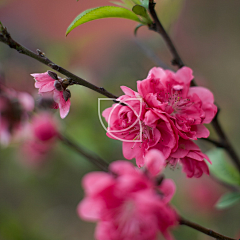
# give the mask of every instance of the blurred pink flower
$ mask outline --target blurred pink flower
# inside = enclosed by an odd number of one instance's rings
[[[93,172],[86,175],[83,179],[83,186],[87,195],[78,206],[78,213],[81,218],[90,221],[98,221],[95,236],[97,240],[127,240],[131,239],[142,240],[156,240],[158,231],[164,235],[166,239],[170,240],[172,237],[169,232],[169,228],[177,225],[178,217],[174,209],[168,204],[172,197],[175,191],[175,185],[171,179],[163,180],[160,186],[156,185],[154,180],[139,169],[135,168],[132,164],[125,161],[115,161],[110,166],[111,173]]]
[[[34,78],[36,82],[35,83],[35,87],[40,89],[39,90],[39,94],[43,95],[49,95],[49,92],[52,96],[55,103],[56,103],[53,108],[56,109],[60,108],[60,116],[62,119],[66,117],[69,112],[71,103],[70,104],[70,99],[71,95],[69,90],[66,87],[63,81],[60,77],[58,77],[56,73],[49,71],[48,71],[44,73],[39,73],[31,74]]]
[[[177,166],[176,165],[179,161],[183,166],[183,170],[186,174],[188,178],[196,177],[197,178],[201,177],[203,173],[209,175],[209,170],[208,166],[205,161],[205,158],[210,164],[211,162],[207,155],[202,153],[200,149],[193,141],[180,138],[179,141],[179,145],[177,151],[173,152],[167,160],[167,163],[173,166]]]
[[[0,86],[0,143],[4,145],[8,145],[13,138],[19,133],[26,123],[28,119],[28,115],[34,108],[34,100],[30,94],[23,92],[18,92],[11,89],[5,88],[7,87]]]
[[[46,156],[54,146],[56,141],[56,137],[58,136],[58,132],[59,124],[51,114],[47,112],[41,112],[41,113],[33,117],[32,121],[28,125],[25,130],[26,132],[25,140],[21,146],[21,150],[23,154],[24,162],[34,167],[41,165]]]

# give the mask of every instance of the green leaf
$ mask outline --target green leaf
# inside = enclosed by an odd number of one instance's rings
[[[240,201],[240,192],[231,192],[233,193],[228,193],[222,196],[218,201],[216,205],[216,208],[221,209],[222,209],[232,206],[234,204],[235,204]]]
[[[142,4],[141,3],[140,0],[133,0],[131,1],[138,5]]]
[[[132,9],[132,11],[136,14],[140,16],[144,19],[144,23],[145,21],[147,25],[148,24],[152,23],[152,21],[148,15],[146,8],[140,5],[135,5]]]
[[[146,17],[147,13],[146,9],[142,6],[140,5],[135,5],[132,9],[132,10],[134,13],[143,17]]]
[[[137,25],[137,26],[134,30],[134,34],[136,37],[138,29],[143,26],[145,25],[142,24],[141,24]]]
[[[67,35],[74,29],[78,26],[84,23],[94,20],[106,18],[123,18],[133,20],[142,23],[142,21],[138,18],[136,14],[129,10],[124,8],[113,6],[101,6],[103,7],[92,8],[94,9],[89,9],[83,12],[77,16],[67,29],[66,34]]]
[[[122,2],[113,1],[109,1],[112,3],[123,7],[127,8],[131,10],[134,5],[134,3],[130,0],[122,0]]]
[[[240,175],[235,167],[230,162],[224,150],[219,148],[217,148],[212,150],[211,150],[206,153],[209,157],[212,162],[212,166],[211,164],[207,164],[209,165],[210,173],[212,175],[224,182],[234,185],[240,185]]]

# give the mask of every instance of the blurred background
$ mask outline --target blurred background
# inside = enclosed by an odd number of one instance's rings
[[[105,0],[80,1],[71,0],[53,1],[43,0],[0,0],[0,21],[8,28],[13,38],[31,50],[41,49],[52,61],[95,84],[103,87],[116,95],[121,95],[120,85],[125,85],[136,90],[136,80],[144,79],[150,69],[163,63],[170,67],[171,56],[160,36],[144,27],[139,29],[137,38],[132,34],[136,23],[129,20],[115,19],[100,20],[87,23],[77,28],[65,38],[65,33],[68,26],[77,15],[88,8],[112,4]],[[81,181],[83,175],[97,169],[85,159],[59,142],[38,168],[34,168],[24,162],[16,144],[0,148],[0,240],[92,240],[95,224],[81,221],[76,214],[76,208],[83,196]],[[159,17],[170,34],[185,64],[193,69],[197,84],[207,87],[214,93],[216,101],[221,108],[220,121],[239,155],[240,131],[239,125],[240,113],[239,109],[240,103],[239,91],[240,87],[240,13],[240,1],[234,0],[194,0],[156,0]],[[182,216],[228,236],[240,237],[239,204],[225,210],[215,210],[214,205],[218,199],[226,190],[208,177],[197,179],[187,179],[180,169],[166,170],[166,176],[175,179],[177,191],[172,203]],[[72,103],[70,112],[66,119],[61,121],[63,132],[72,139],[109,162],[123,158],[122,153],[121,142],[107,138],[98,118],[97,106],[100,95],[80,86],[74,86],[70,88],[72,95]],[[37,91],[34,87],[34,81],[29,74],[45,72],[48,68],[37,61],[21,55],[0,43],[0,66],[6,86],[21,91],[27,91],[36,97]],[[189,228],[182,226],[173,231],[177,240],[207,240],[211,238]],[[214,146],[199,140],[199,144],[204,151]],[[211,131],[213,139],[215,134]]]

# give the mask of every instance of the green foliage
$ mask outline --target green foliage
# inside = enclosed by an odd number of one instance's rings
[[[228,193],[222,196],[218,201],[216,205],[216,206],[218,209],[222,209],[232,206],[234,204],[235,204],[240,201],[240,192],[231,192],[233,193]]]
[[[131,10],[132,8],[135,4],[133,1],[129,0],[122,0],[121,2],[115,1],[110,1],[110,2],[123,7],[127,8]]]
[[[84,23],[94,20],[106,18],[123,18],[133,20],[144,24],[144,21],[140,20],[136,14],[129,10],[124,8],[112,6],[102,6],[104,7],[99,7],[87,10],[78,15],[70,25],[67,30],[66,35],[67,35],[74,29],[78,26]]]
[[[152,21],[149,16],[147,12],[146,8],[140,5],[135,5],[132,9],[132,10],[135,14],[140,16],[144,19],[146,20],[147,24],[151,24],[152,22]]]
[[[210,174],[224,182],[233,185],[240,185],[240,176],[236,168],[231,164],[230,163],[228,158],[224,150],[219,148],[217,148],[207,152],[207,154],[212,162],[212,166],[210,163],[209,166],[210,170]]]
[[[120,6],[130,9],[132,9],[134,5],[140,5],[147,9],[148,9],[149,0],[122,0],[121,2],[115,1],[110,1],[113,3]]]

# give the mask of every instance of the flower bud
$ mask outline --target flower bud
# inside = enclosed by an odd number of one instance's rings
[[[48,74],[52,79],[57,80],[58,80],[58,77],[56,73],[51,71],[47,71]]]
[[[70,97],[71,97],[71,93],[70,90],[67,89],[63,91],[63,97],[66,102],[67,102]]]
[[[54,85],[55,89],[59,91],[63,91],[63,88],[61,82],[59,80],[55,80]]]

